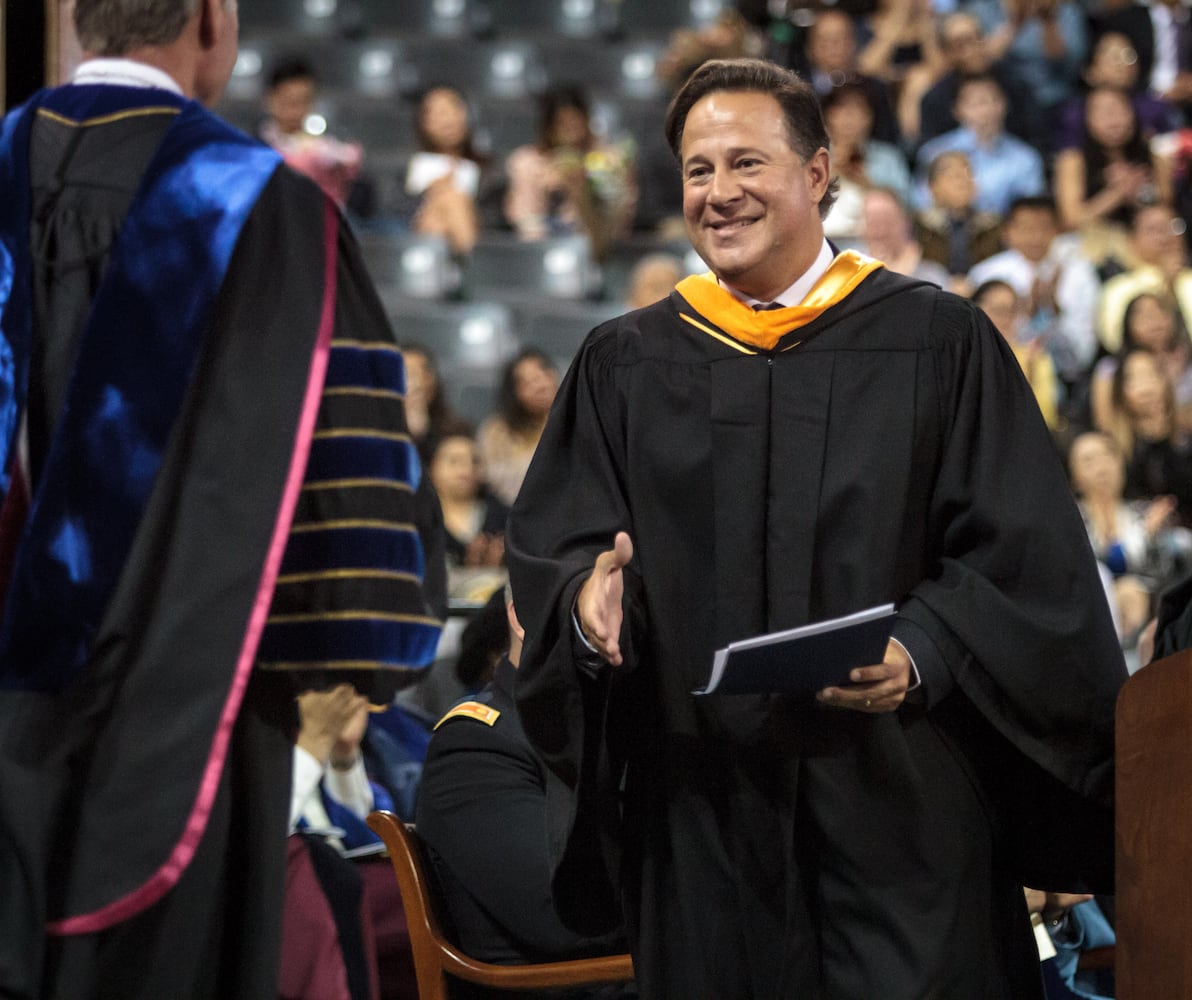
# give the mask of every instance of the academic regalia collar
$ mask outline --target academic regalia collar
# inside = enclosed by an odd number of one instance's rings
[[[752,353],[744,345],[767,351],[773,350],[785,335],[810,323],[831,307],[846,299],[871,272],[885,265],[851,249],[838,254],[801,303],[772,310],[755,311],[722,287],[711,273],[689,276],[678,283],[675,290],[697,315],[680,314],[684,320],[704,332],[748,353]]]
[[[164,71],[139,61],[123,58],[100,57],[85,61],[78,66],[72,75],[71,83],[78,85],[113,85],[138,88],[149,88],[169,91],[179,96],[184,96],[182,89],[176,80]]]

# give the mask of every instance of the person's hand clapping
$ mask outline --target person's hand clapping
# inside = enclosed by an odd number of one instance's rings
[[[300,726],[297,745],[308,752],[318,761],[325,763],[331,758],[333,748],[347,730],[350,738],[352,731],[348,729],[355,721],[360,727],[362,737],[367,720],[367,700],[348,684],[341,684],[326,691],[306,691],[297,697],[300,719]]]

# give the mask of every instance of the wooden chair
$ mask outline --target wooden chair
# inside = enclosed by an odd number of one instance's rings
[[[630,955],[620,955],[538,964],[504,966],[478,961],[465,954],[444,935],[434,896],[434,887],[414,828],[389,811],[374,811],[367,819],[368,825],[384,840],[397,877],[410,936],[420,1000],[449,1000],[449,975],[494,989],[520,990],[627,982],[634,976]]]

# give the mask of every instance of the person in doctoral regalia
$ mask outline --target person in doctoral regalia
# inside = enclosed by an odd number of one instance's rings
[[[278,154],[226,125],[203,107],[217,101],[237,57],[237,0],[76,0],[75,23],[85,57],[69,85],[40,92],[3,119],[0,139],[0,807],[0,995],[15,998],[261,998],[275,995],[296,692],[346,681],[374,702],[385,702],[433,656],[440,625],[426,610],[413,494],[420,471],[403,422],[403,361],[352,237],[335,205],[311,182],[282,166]]]
[[[596,327],[571,365],[508,523],[507,558],[527,637],[516,693],[525,731],[548,765],[556,905],[573,926],[595,932],[624,910],[641,996],[653,998],[1032,998],[1043,988],[1022,887],[1111,889],[1113,707],[1125,673],[1094,560],[1050,437],[1015,360],[986,317],[969,302],[826,243],[820,222],[832,203],[827,137],[813,92],[795,75],[763,61],[705,62],[671,102],[665,131],[680,163],[687,233],[712,273],[684,278],[666,300]],[[715,650],[733,641],[889,603],[898,611],[883,661],[850,670],[850,682],[806,695],[692,695],[708,678]]]

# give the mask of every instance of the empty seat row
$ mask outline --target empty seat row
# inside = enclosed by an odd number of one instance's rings
[[[406,233],[365,232],[360,235],[363,256],[378,287],[388,300],[464,298],[533,307],[560,302],[610,304],[617,309],[625,297],[632,267],[647,254],[665,251],[679,258],[687,274],[706,269],[687,241],[662,242],[648,237],[618,243],[602,266],[593,260],[587,239],[582,236],[564,236],[538,241],[523,241],[506,234],[485,234],[462,263],[452,257],[443,238]]]
[[[375,31],[391,31],[448,36],[477,36],[535,32],[585,37],[649,33],[664,34],[680,26],[698,27],[710,23],[732,0],[255,0],[244,6],[240,17],[245,27],[253,30],[282,28],[316,34],[350,36]]]
[[[503,369],[522,347],[532,346],[544,350],[564,372],[590,330],[622,310],[613,303],[527,301],[516,307],[508,302],[434,302],[396,298],[386,304],[399,342],[421,344],[436,357],[439,374],[453,410],[477,425],[493,410]]]
[[[404,97],[369,97],[344,90],[324,89],[316,100],[314,128],[342,140],[362,143],[366,154],[366,171],[373,175],[387,162],[401,162],[416,148],[415,101]],[[470,99],[475,148],[499,161],[516,147],[536,141],[540,117],[535,101],[481,96]],[[614,141],[630,139],[638,146],[661,135],[666,101],[622,101],[615,96],[594,92],[591,96],[592,125],[597,134]],[[227,95],[217,108],[217,113],[238,127],[252,133],[263,116],[262,98]]]
[[[558,38],[545,43],[525,40],[483,41],[432,38],[412,40],[381,36],[359,41],[328,41],[294,34],[265,35],[245,33],[226,94],[234,100],[261,99],[272,66],[281,59],[300,56],[310,63],[323,87],[369,98],[389,98],[413,95],[437,83],[450,83],[471,96],[524,100],[559,82],[581,83],[589,90],[603,92],[625,100],[653,100],[666,95],[654,71],[664,43],[650,40],[612,43],[588,43]]]

